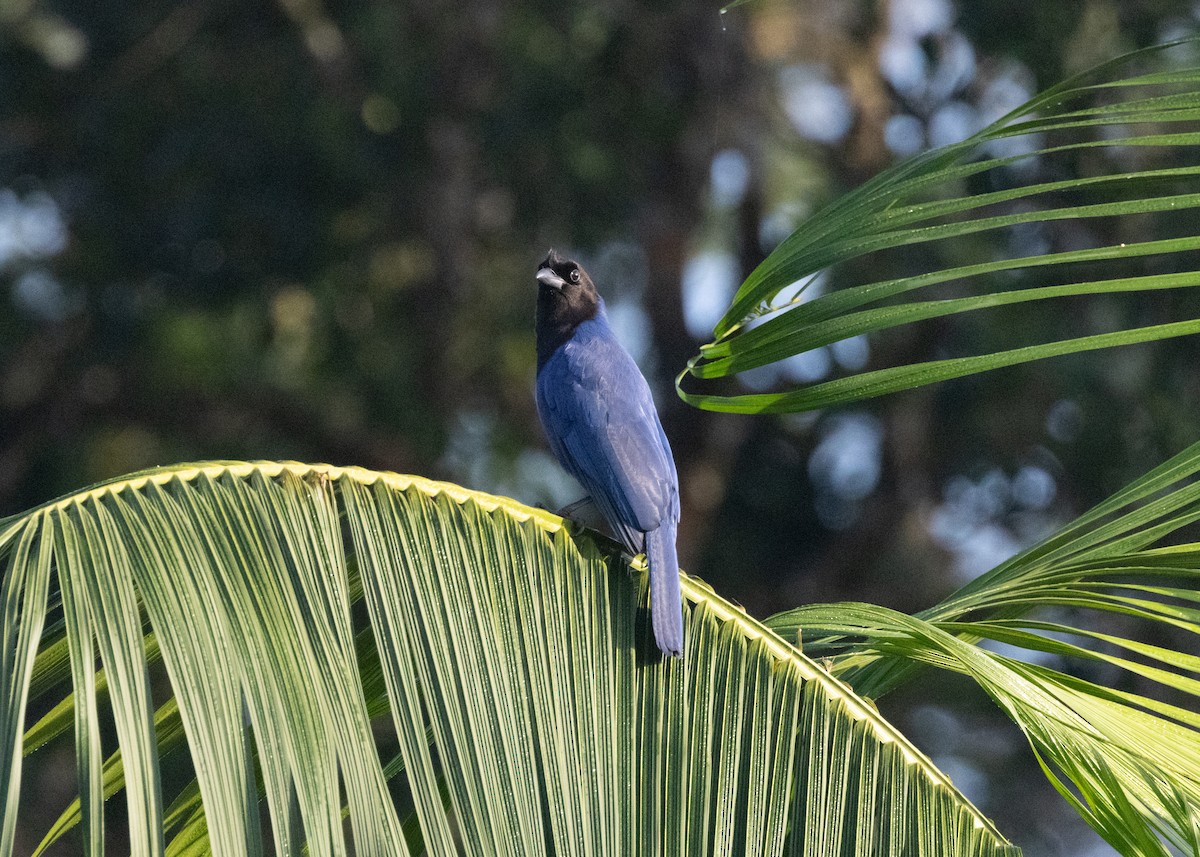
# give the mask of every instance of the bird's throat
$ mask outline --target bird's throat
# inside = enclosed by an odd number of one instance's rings
[[[539,290],[536,319],[537,369],[541,369],[559,347],[571,339],[579,325],[586,321],[596,318],[600,311],[600,304],[597,296],[578,290],[571,294],[561,292],[550,286],[543,285]]]
[[[541,303],[540,302],[536,330],[537,366],[539,371],[557,349],[571,339],[579,323],[566,322],[560,319],[542,319]]]

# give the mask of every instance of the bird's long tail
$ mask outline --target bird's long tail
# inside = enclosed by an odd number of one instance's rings
[[[652,625],[658,647],[665,655],[679,657],[683,651],[683,622],[679,568],[676,549],[676,527],[674,522],[668,521],[659,528],[646,534],[645,544],[650,576]]]

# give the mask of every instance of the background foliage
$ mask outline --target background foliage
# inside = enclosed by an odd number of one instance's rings
[[[740,279],[808,213],[906,153],[964,135],[1067,74],[1135,47],[1198,31],[1195,4],[1170,0],[1054,0],[1024,5],[990,2],[761,0],[725,13],[694,3],[332,3],[316,0],[81,3],[0,1],[0,400],[0,517],[83,484],[150,465],[206,458],[293,458],[422,473],[552,506],[576,497],[543,448],[532,405],[532,270],[548,245],[579,252],[606,292],[623,333],[655,382],[683,481],[682,563],[760,617],[807,602],[852,599],[917,611],[1195,440],[1200,387],[1189,339],[1014,368],[824,415],[752,418],[699,413],[674,398],[670,379],[708,335]],[[1016,733],[966,683],[934,678],[886,700],[885,713],[919,741],[975,803],[1032,854],[1109,854],[1045,785]],[[748,381],[757,386],[825,377],[833,366],[880,365],[1004,347],[1016,324],[1047,340],[1182,316],[1161,301],[1091,297],[1054,312],[930,322],[903,336],[825,350]],[[994,248],[1087,246],[1090,228],[1069,222],[993,236]],[[33,785],[58,812],[74,783],[46,764]],[[1157,226],[1146,218],[1097,226],[1143,241]],[[933,267],[930,259],[895,254],[877,276]],[[1085,679],[1109,680],[1101,663]]]

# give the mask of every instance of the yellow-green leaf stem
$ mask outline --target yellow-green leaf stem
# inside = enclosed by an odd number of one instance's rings
[[[54,571],[62,582],[83,800],[59,820],[44,844],[78,829],[93,853],[102,853],[101,800],[113,787],[129,789],[134,853],[158,854],[169,831],[171,853],[255,854],[263,851],[259,804],[265,805],[275,852],[347,853],[444,853],[495,854],[695,853],[1016,854],[928,760],[870,706],[792,646],[691,577],[683,582],[689,636],[684,660],[660,661],[648,635],[644,565],[556,516],[501,498],[414,477],[321,465],[233,462],[177,466],[99,485],[0,523],[0,559],[12,581]],[[180,744],[182,734],[197,778],[180,796],[159,794],[156,755]],[[147,667],[147,635],[152,635],[176,696],[154,715],[138,682]],[[62,637],[48,634],[42,675],[14,675],[47,695],[63,692]],[[100,704],[112,712],[120,748],[102,764],[95,732]],[[399,753],[385,770],[373,734],[387,711]],[[97,695],[93,659],[98,651],[109,691]],[[31,635],[19,655],[34,665],[38,635]],[[402,821],[393,798],[395,782],[408,797]]]

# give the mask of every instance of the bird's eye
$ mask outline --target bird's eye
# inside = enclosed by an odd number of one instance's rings
[[[569,275],[569,278],[571,282],[576,284],[580,282],[580,276],[578,268],[572,269]]]

